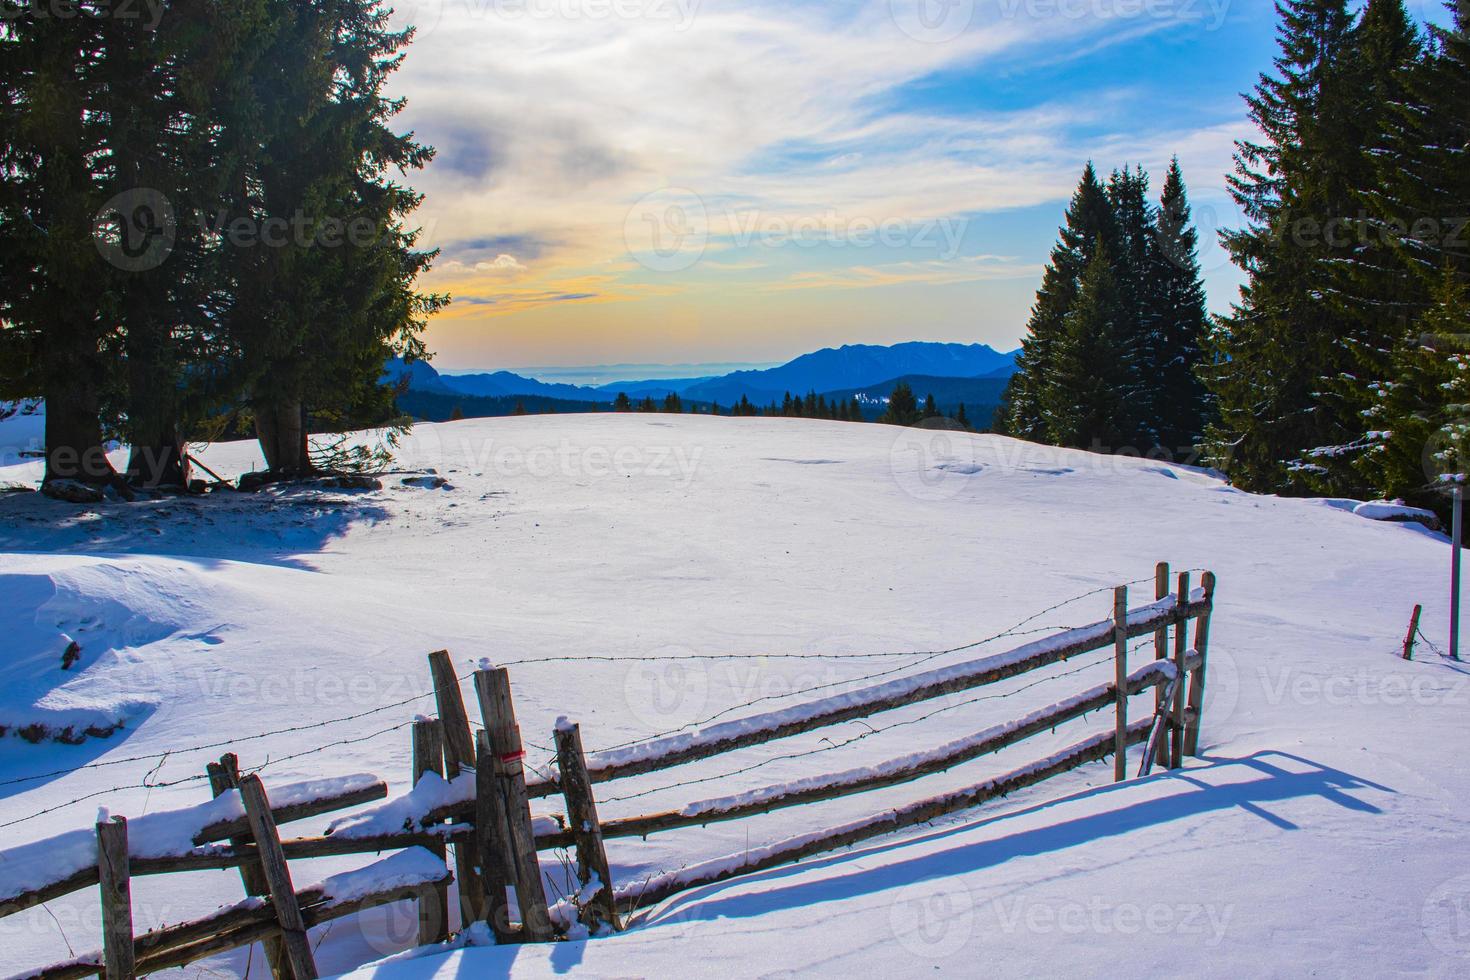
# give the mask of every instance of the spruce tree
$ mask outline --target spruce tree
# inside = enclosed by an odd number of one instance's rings
[[[1152,252],[1148,299],[1155,331],[1149,359],[1148,378],[1153,390],[1152,411],[1157,429],[1157,443],[1174,458],[1190,457],[1201,441],[1212,410],[1211,399],[1200,375],[1209,323],[1206,296],[1198,258],[1197,237],[1181,167],[1175,157],[1166,176],[1158,213],[1156,245]]]
[[[1352,23],[1345,0],[1280,0],[1279,54],[1273,75],[1264,74],[1246,104],[1265,139],[1239,141],[1230,189],[1250,225],[1221,236],[1233,259],[1250,276],[1236,305],[1212,333],[1205,380],[1218,404],[1218,418],[1207,434],[1207,456],[1240,486],[1257,491],[1301,490],[1324,469],[1305,460],[1310,449],[1341,442],[1356,422],[1328,410],[1321,398],[1325,378],[1336,377],[1343,363],[1342,324],[1323,299],[1329,286],[1329,262],[1350,253],[1331,233],[1353,212],[1361,103],[1354,97],[1347,67],[1354,58]]]
[[[926,397],[922,411],[921,418],[925,420],[941,417],[933,394],[929,393]]]
[[[1055,442],[1062,446],[1108,452],[1123,446],[1127,413],[1125,402],[1130,368],[1118,355],[1120,294],[1108,248],[1097,248],[1083,276],[1077,301],[1064,317],[1064,332],[1055,344],[1045,407]]]
[[[910,386],[905,382],[899,382],[891,392],[887,409],[879,421],[888,424],[907,426],[915,425],[920,419],[918,403]]]
[[[1118,307],[1115,320],[1115,356],[1122,362],[1124,387],[1120,392],[1123,415],[1116,421],[1123,442],[1144,451],[1158,445],[1160,414],[1155,358],[1162,344],[1155,300],[1158,238],[1155,210],[1149,202],[1149,176],[1140,168],[1125,168],[1112,174],[1107,190],[1116,228],[1116,240],[1109,246]]]
[[[1045,405],[1055,400],[1047,393],[1055,345],[1064,334],[1066,314],[1077,300],[1081,279],[1099,245],[1113,242],[1117,232],[1112,206],[1092,164],[1088,163],[1068,208],[1028,322],[1015,372],[1005,389],[1005,432],[1020,438],[1046,442],[1056,439]]]

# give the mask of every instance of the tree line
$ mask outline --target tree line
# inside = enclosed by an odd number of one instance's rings
[[[190,473],[186,442],[229,424],[255,432],[274,474],[295,475],[314,468],[307,435],[314,428],[378,422],[391,416],[393,392],[378,384],[387,357],[423,355],[419,331],[448,298],[414,288],[437,254],[418,247],[419,232],[407,223],[422,198],[396,180],[430,161],[433,150],[391,126],[403,102],[386,97],[383,86],[401,63],[412,31],[393,31],[381,0],[233,0],[228,4],[157,0],[145,6],[74,0],[59,17],[46,5],[21,5],[0,23],[0,399],[42,395],[46,404],[46,485],[62,480],[119,487],[185,484]],[[115,473],[104,450],[114,438],[133,448],[125,473]]]
[[[1417,26],[1401,0],[1278,0],[1278,57],[1245,99],[1260,137],[1238,141],[1229,188],[1247,223],[1220,238],[1247,281],[1227,315],[1207,317],[1187,196],[1177,162],[1171,168],[1157,208],[1146,202],[1147,174],[1124,168],[1103,182],[1090,164],[1072,201],[1033,309],[1019,365],[996,421],[1004,431],[1025,438],[1081,448],[1199,457],[1251,492],[1403,499],[1444,512],[1446,485],[1464,482],[1470,414],[1470,0],[1449,0],[1447,26]]]
[[[1085,169],[1046,267],[1013,376],[997,412],[996,429],[1024,439],[1105,452],[1135,451],[1177,458],[1189,455],[1203,436],[1211,402],[1198,372],[1209,320],[1197,253],[1197,239],[1182,171],[1176,159],[1169,169],[1158,205],[1149,200],[1150,176],[1141,168],[1124,167],[1103,183],[1091,162]]]
[[[1219,409],[1205,439],[1207,454],[1241,486],[1252,491],[1400,498],[1444,510],[1443,484],[1462,480],[1470,412],[1470,141],[1470,0],[1449,2],[1449,26],[1418,29],[1400,0],[1371,0],[1356,17],[1342,0],[1283,0],[1276,71],[1263,75],[1247,103],[1263,137],[1239,143],[1230,187],[1250,223],[1224,236],[1224,243],[1249,279],[1236,305],[1212,329],[1205,377]]]
[[[773,400],[764,406],[753,403],[746,394],[727,411],[717,403],[688,402],[687,413],[745,417],[798,418],[850,422],[870,421],[863,402],[857,395],[843,399],[810,391],[803,397],[787,391],[779,403]],[[947,418],[966,429],[971,428],[965,405],[960,403],[953,415],[946,416],[940,411],[931,392],[921,406],[908,382],[897,382],[883,410],[876,418],[878,423],[909,426],[916,425],[932,419]],[[650,395],[635,401],[625,393],[619,393],[613,403],[613,411],[625,413],[686,413],[686,404],[677,393],[669,392],[660,403]]]

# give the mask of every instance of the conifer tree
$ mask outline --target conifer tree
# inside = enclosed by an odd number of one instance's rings
[[[1100,244],[1112,242],[1116,236],[1114,213],[1093,165],[1089,162],[1069,206],[1033,308],[1017,362],[1017,370],[1008,383],[1003,400],[1006,412],[1004,430],[1015,437],[1049,442],[1055,435],[1045,406],[1053,400],[1048,393],[1054,347],[1065,332],[1065,318],[1078,297],[1082,275]]]
[[[895,386],[890,396],[888,407],[879,421],[887,424],[909,426],[916,424],[921,418],[918,403],[910,386],[905,382],[899,382]]]
[[[941,417],[933,394],[929,393],[926,397],[922,411],[921,418],[926,420]]]
[[[1055,441],[1060,445],[1106,452],[1120,447],[1126,437],[1120,423],[1126,416],[1123,402],[1127,388],[1127,366],[1115,356],[1118,330],[1119,290],[1112,271],[1112,260],[1106,248],[1097,249],[1085,273],[1077,301],[1064,320],[1065,332],[1056,345],[1047,409]]]
[[[616,397],[613,404],[613,408],[615,412],[633,412],[633,406],[631,400],[626,392],[619,392]]]
[[[971,425],[967,415],[965,403],[960,402],[954,417],[955,422],[965,429],[970,431]]]
[[[1338,340],[1342,327],[1322,298],[1328,286],[1327,261],[1346,255],[1348,249],[1329,244],[1327,231],[1352,213],[1360,104],[1353,96],[1345,67],[1353,58],[1352,20],[1345,0],[1280,0],[1279,55],[1275,61],[1276,74],[1263,74],[1253,94],[1247,97],[1251,118],[1264,134],[1263,142],[1239,141],[1230,188],[1250,225],[1221,236],[1234,261],[1250,275],[1238,301],[1212,334],[1206,381],[1218,405],[1218,419],[1207,435],[1208,458],[1229,472],[1235,484],[1251,490],[1276,491],[1303,486],[1312,466],[1299,462],[1310,448],[1334,444],[1344,436],[1344,420],[1325,411],[1318,397],[1324,378],[1336,375],[1342,359]]]
[[[1155,392],[1150,409],[1157,428],[1157,443],[1174,458],[1189,457],[1201,441],[1212,411],[1210,396],[1200,375],[1209,321],[1197,247],[1197,237],[1181,167],[1175,157],[1166,178],[1158,213],[1155,247],[1152,252],[1149,299],[1154,327],[1153,345],[1149,358],[1148,381]]]

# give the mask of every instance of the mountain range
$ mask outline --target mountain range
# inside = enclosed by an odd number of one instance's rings
[[[743,396],[758,404],[780,401],[784,394],[850,392],[867,387],[878,387],[902,377],[917,376],[932,379],[999,379],[1001,387],[1014,370],[1015,353],[1002,353],[982,344],[910,342],[890,346],[856,345],[830,348],[803,355],[779,367],[761,370],[746,370],[713,377],[618,382],[595,387],[543,382],[507,371],[459,375],[441,374],[426,362],[389,361],[383,382],[404,385],[410,391],[446,396],[458,395],[473,398],[502,398],[510,396],[532,396],[581,402],[610,402],[621,392],[636,400],[649,396],[659,400],[672,391],[688,402],[718,403],[729,407]]]

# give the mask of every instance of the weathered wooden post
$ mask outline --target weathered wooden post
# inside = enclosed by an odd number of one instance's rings
[[[1171,734],[1170,769],[1182,768],[1184,755],[1184,719],[1186,688],[1186,676],[1185,665],[1187,649],[1188,619],[1185,613],[1191,593],[1191,577],[1189,572],[1179,573],[1177,590],[1178,600],[1178,618],[1175,625],[1174,660],[1176,671],[1176,683],[1174,687],[1173,718],[1170,726]]]
[[[428,774],[444,775],[442,727],[437,719],[418,719],[412,727],[413,781],[415,785]],[[446,941],[449,936],[448,903],[448,883],[438,883],[418,902],[419,920],[418,943],[422,946]],[[432,851],[444,862],[447,858],[447,849],[443,843],[432,846]]]
[[[510,831],[506,808],[495,773],[494,751],[487,733],[483,731],[478,734],[477,745],[475,822],[477,849],[481,857],[481,872],[484,894],[485,920],[490,926],[499,944],[514,942],[518,935],[511,925],[508,889],[514,882],[514,872],[506,857],[509,852]]]
[[[579,726],[561,720],[555,732],[561,785],[566,803],[569,822],[576,842],[579,881],[585,888],[595,876],[602,886],[584,910],[584,924],[594,932],[599,923],[605,921],[615,930],[621,930],[621,923],[617,913],[615,895],[592,784],[586,764]]]
[[[475,766],[475,748],[459,683],[448,650],[441,650],[428,654],[443,742],[446,779],[453,781],[462,771],[472,771]],[[474,843],[461,840],[454,845],[456,879],[458,883],[462,924],[485,920],[483,888],[476,870],[479,861]]]
[[[253,774],[241,779],[239,788],[249,824],[259,853],[261,865],[281,931],[282,945],[294,980],[316,980],[318,975],[306,929],[266,792],[258,776]]]
[[[1201,582],[1205,593],[1206,608],[1197,621],[1194,648],[1200,658],[1199,666],[1192,675],[1188,696],[1189,717],[1184,738],[1184,750],[1187,755],[1199,756],[1199,739],[1207,674],[1209,630],[1217,579],[1213,572],[1204,572]]]
[[[549,942],[554,935],[549,916],[536,848],[524,773],[525,752],[515,716],[508,673],[504,668],[477,670],[474,680],[494,763],[494,774],[504,803],[515,871],[515,884],[524,937],[531,942]]]
[[[1168,597],[1170,585],[1170,566],[1168,562],[1161,562],[1156,565],[1155,599],[1161,601]],[[1168,656],[1168,630],[1166,622],[1154,633],[1155,661],[1167,660]],[[1168,697],[1169,687],[1166,683],[1155,688],[1155,712],[1157,716],[1165,712]],[[1155,748],[1158,763],[1167,768],[1169,764],[1168,738],[1158,740],[1160,744]]]
[[[1114,611],[1116,708],[1115,758],[1115,782],[1121,782],[1127,778],[1126,764],[1128,717],[1128,668],[1127,659],[1128,637],[1127,627],[1128,609],[1128,587],[1120,586],[1115,591]]]
[[[134,980],[136,973],[133,929],[127,823],[122,816],[96,823],[97,847],[101,900],[105,974],[107,980]]]
[[[237,755],[228,752],[216,763],[208,764],[207,769],[212,795],[217,798],[227,791],[238,789],[240,780]],[[239,874],[247,897],[262,897],[269,895],[269,887],[260,864],[252,860],[240,863]],[[277,936],[270,936],[261,941],[272,976],[278,978],[289,978],[281,939]],[[243,835],[229,839],[231,847],[238,850],[252,842],[250,837]]]
[[[1416,604],[1413,610],[1409,627],[1403,646],[1403,659],[1412,660],[1415,643],[1418,632],[1423,606]]]

